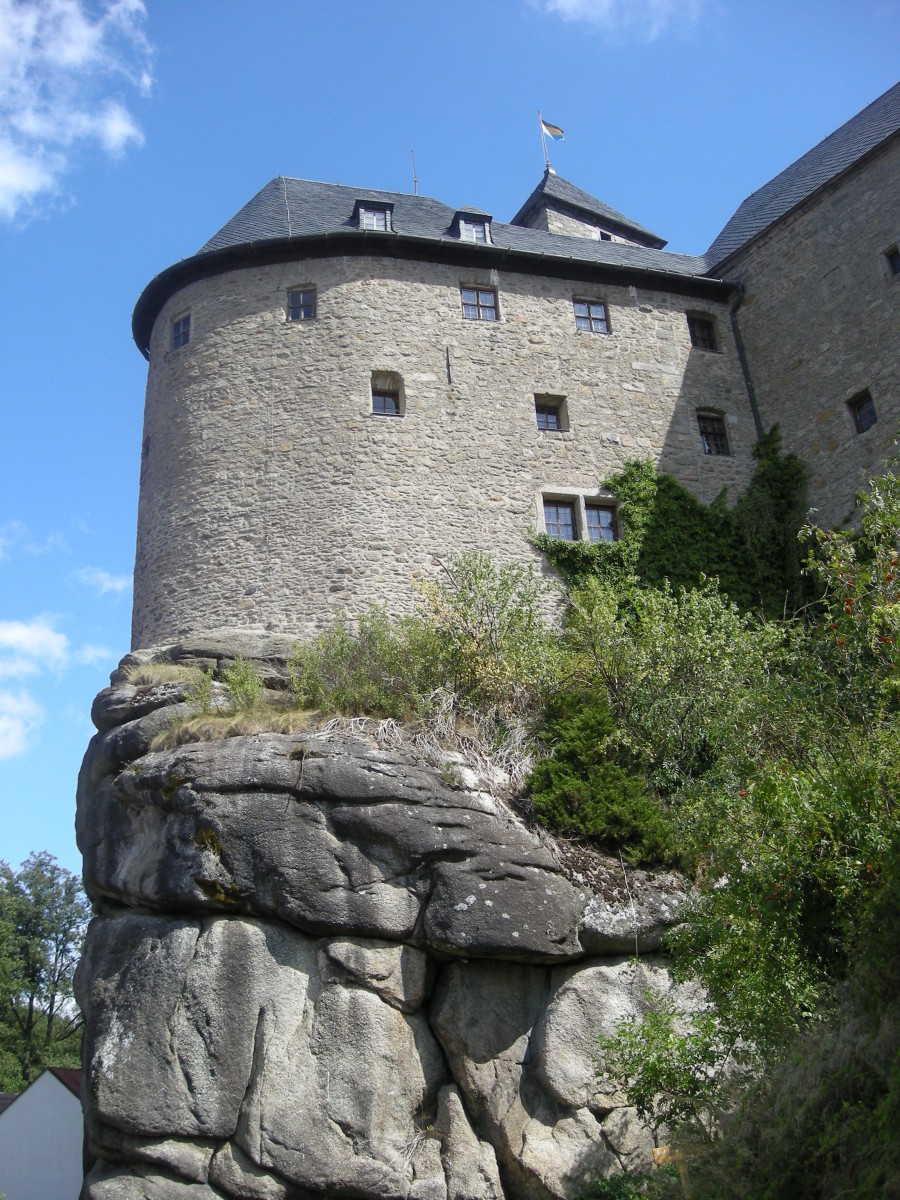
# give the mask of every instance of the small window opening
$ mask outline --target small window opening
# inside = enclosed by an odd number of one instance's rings
[[[311,320],[316,317],[316,290],[311,288],[288,291],[288,321],[296,321]]]
[[[189,343],[190,339],[190,330],[191,314],[187,313],[174,320],[172,327],[172,348],[176,349]]]
[[[559,396],[535,395],[535,411],[537,428],[541,431],[568,431],[568,422],[565,398]]]
[[[473,242],[477,244],[487,244],[488,240],[486,222],[482,221],[474,221],[466,220],[461,218],[459,222],[459,240]]]
[[[885,252],[885,256],[890,274],[894,276],[900,275],[900,247],[896,244]]]
[[[857,434],[863,433],[874,425],[877,421],[877,413],[870,393],[867,389],[852,398],[848,403],[854,423]]]
[[[461,292],[463,317],[467,319],[486,321],[497,321],[497,306],[496,293],[491,289],[462,287]]]
[[[696,348],[707,351],[717,351],[717,344],[715,323],[713,319],[709,317],[696,315],[688,315],[687,320],[691,343]]]
[[[371,377],[372,414],[376,415],[401,417],[405,415],[405,391],[402,378],[399,373],[391,371],[374,371]]]
[[[703,453],[706,455],[729,456],[730,452],[724,417],[717,413],[697,413],[698,424]]]
[[[367,208],[361,206],[359,210],[359,224],[361,229],[375,231],[390,231],[390,226],[388,212],[383,208]]]
[[[602,302],[576,299],[574,303],[574,309],[576,328],[583,331],[602,333],[609,333],[609,327],[608,312],[606,304]]]
[[[586,521],[588,540],[592,543],[615,541],[617,536],[616,512],[614,506],[586,504]]]
[[[553,501],[545,499],[543,503],[545,532],[551,537],[563,540],[576,541],[575,506],[572,502]]]

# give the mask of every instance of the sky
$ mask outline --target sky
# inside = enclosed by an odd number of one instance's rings
[[[670,249],[701,254],[743,198],[899,80],[900,0],[377,0],[0,0],[0,737],[0,857],[15,866],[31,851],[48,850],[69,870],[81,869],[73,829],[76,777],[89,738],[91,701],[128,646],[145,363],[130,338],[130,316],[140,291],[159,270],[193,253],[272,177],[281,174],[389,190],[412,191],[412,149],[421,191],[456,207],[473,204],[507,221],[542,177],[543,161],[536,113],[566,130],[551,156],[556,172],[668,240]]]

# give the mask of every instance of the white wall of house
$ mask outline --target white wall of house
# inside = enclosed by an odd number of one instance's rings
[[[77,1200],[82,1183],[83,1118],[79,1099],[49,1071],[44,1071],[0,1116],[0,1195],[7,1200]]]

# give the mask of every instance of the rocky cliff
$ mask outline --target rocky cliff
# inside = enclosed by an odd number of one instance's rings
[[[495,777],[489,786],[457,754],[437,763],[397,740],[389,745],[362,729],[245,732],[157,749],[162,734],[197,708],[191,681],[138,682],[156,667],[219,670],[234,653],[252,653],[275,700],[284,684],[287,647],[275,640],[225,644],[199,641],[129,655],[92,708],[96,728],[79,778],[77,827],[87,889],[96,908],[76,986],[85,1017],[85,1118],[90,1149],[97,1160],[85,1184],[85,1200],[152,1198],[455,1200],[545,1200],[576,1197],[587,1180],[651,1161],[652,1138],[620,1093],[604,1093],[597,1083],[596,1038],[672,984],[658,953],[660,936],[684,897],[676,878],[623,870],[619,861],[567,854],[516,814]],[[225,702],[213,684],[212,705]]]

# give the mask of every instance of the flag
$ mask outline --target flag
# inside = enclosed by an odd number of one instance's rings
[[[560,127],[548,122],[541,117],[540,121],[543,132],[554,141],[560,141],[564,140],[564,132]]]

